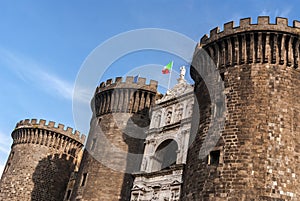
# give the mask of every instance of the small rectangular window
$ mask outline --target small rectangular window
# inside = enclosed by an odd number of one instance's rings
[[[224,72],[223,72],[219,74],[221,75],[220,76],[221,80],[220,81],[222,80],[223,82],[225,77]]]
[[[218,165],[220,161],[220,150],[215,150],[217,151],[211,151],[208,158],[208,164],[211,165]]]
[[[84,173],[82,177],[82,179],[81,186],[85,186],[87,178],[87,173]]]
[[[5,174],[8,170],[11,164],[9,163],[8,163],[4,171]]]
[[[11,152],[10,159],[8,160],[12,160],[14,155],[14,152]]]
[[[71,190],[68,190],[67,193],[67,200],[69,200],[71,196]]]

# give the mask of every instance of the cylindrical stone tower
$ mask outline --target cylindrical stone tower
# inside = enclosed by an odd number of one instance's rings
[[[78,131],[73,132],[72,128],[68,128],[64,131],[64,125],[58,123],[58,127],[55,127],[55,122],[50,121],[47,125],[45,120],[40,120],[38,123],[36,119],[31,120],[27,119],[18,123],[15,129],[12,133],[13,143],[9,157],[0,182],[0,200],[21,201],[33,200],[38,201],[58,201],[63,200],[68,181],[71,174],[76,166],[79,165],[78,155],[81,151],[85,138],[84,134],[81,137]]]
[[[88,201],[92,200],[107,201],[126,201],[130,200],[130,194],[133,183],[133,178],[131,173],[139,171],[144,148],[144,142],[150,121],[149,114],[149,107],[155,103],[157,88],[157,82],[152,80],[147,85],[144,78],[140,78],[136,80],[132,77],[127,77],[124,83],[119,76],[113,83],[111,79],[102,84],[97,88],[93,99],[91,103],[93,114],[89,135],[82,161],[77,177],[72,195],[70,200],[77,200]]]
[[[191,69],[191,75],[195,82],[195,90],[199,104],[200,112],[200,125],[192,125],[199,130],[189,149],[183,188],[182,200],[211,200],[244,201],[256,200],[281,201],[300,200],[300,102],[297,100],[300,96],[299,46],[300,42],[300,22],[294,21],[293,26],[289,26],[286,18],[277,18],[275,24],[270,23],[268,17],[258,17],[257,24],[251,24],[251,18],[241,19],[238,27],[234,27],[233,22],[226,23],[222,32],[217,28],[213,29],[208,36],[202,38],[196,49]],[[212,109],[213,105],[207,96],[208,88],[201,73],[207,62],[198,52],[205,50],[215,63],[216,69],[207,69],[213,71],[218,70],[220,77],[224,82],[224,90],[226,109],[225,114],[218,117],[218,109]],[[224,127],[220,133],[220,137],[217,144],[208,154],[206,158],[199,158],[200,151],[207,133],[209,124],[215,118],[224,119]]]

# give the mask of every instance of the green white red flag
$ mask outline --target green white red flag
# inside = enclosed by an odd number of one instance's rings
[[[165,67],[164,65],[164,69],[162,71],[163,74],[167,74],[170,73],[171,69],[172,70],[173,65],[173,61],[169,62]]]

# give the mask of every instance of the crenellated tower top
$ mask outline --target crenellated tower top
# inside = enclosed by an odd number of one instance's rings
[[[108,90],[116,88],[133,88],[146,90],[151,91],[156,91],[158,83],[157,81],[152,80],[151,79],[149,84],[146,84],[146,78],[138,77],[137,81],[133,76],[127,76],[124,82],[122,77],[116,77],[114,82],[113,83],[113,79],[109,79],[105,82],[103,82],[97,87],[96,92],[97,93]]]
[[[53,121],[49,121],[47,125],[46,122],[47,121],[42,119],[38,121],[36,120],[38,119],[26,119],[17,123],[16,127],[14,132],[21,129],[27,128],[40,129],[54,132],[55,133],[62,135],[66,138],[68,138],[78,142],[79,143],[83,145],[85,141],[86,136],[82,134],[80,134],[80,132],[76,130],[73,133],[73,129],[69,127],[66,128],[66,130],[64,125],[59,123],[57,127],[54,125],[57,124]]]
[[[225,26],[222,32],[218,26],[210,31],[210,36],[204,35],[201,39],[196,49],[204,48],[213,60],[218,68],[222,68],[232,66],[243,64],[260,63],[278,64],[279,65],[291,66],[297,69],[299,62],[299,57],[300,41],[299,37],[300,31],[300,21],[293,21],[293,25],[289,26],[287,18],[276,17],[276,23],[272,24],[269,19],[269,17],[259,16],[256,24],[251,24],[251,18],[245,18],[240,20],[239,26],[235,27],[233,22],[229,22],[223,25]]]
[[[136,79],[132,76],[128,76],[123,83],[122,81],[122,77],[117,77],[114,83],[112,79],[108,79],[106,82],[102,82],[97,88],[95,92],[95,107],[97,116],[110,113],[142,113],[148,111],[151,105],[153,105],[156,99],[158,81],[150,80],[150,84],[146,84],[146,78],[142,78],[140,77]]]
[[[244,32],[255,31],[269,31],[267,32],[277,31],[291,33],[296,35],[300,35],[300,21],[295,20],[294,19],[292,27],[288,25],[288,19],[286,18],[278,17],[277,16],[276,21],[273,25],[270,21],[270,18],[267,16],[259,16],[256,24],[253,24],[251,18],[246,18],[240,19],[239,26],[234,27],[234,22],[232,21],[225,23],[224,26],[223,31],[220,31],[220,27],[217,27],[211,30],[209,37],[206,33],[201,39],[200,45],[206,45],[214,41],[227,36]]]
[[[10,154],[0,181],[0,200],[63,200],[64,194],[64,190],[66,187],[71,173],[78,168],[82,157],[82,150],[85,139],[85,136],[69,127],[65,128],[63,124],[54,125],[57,123],[50,121],[47,124],[45,120],[26,119],[17,123],[15,128],[11,134],[13,141]]]

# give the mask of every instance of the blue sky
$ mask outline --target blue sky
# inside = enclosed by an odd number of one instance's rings
[[[0,114],[0,173],[4,167],[11,145],[11,132],[18,121],[27,118],[33,118],[51,120],[62,123],[71,127],[76,127],[73,120],[72,101],[73,88],[79,70],[86,58],[98,45],[120,33],[132,30],[146,28],[159,28],[172,30],[185,35],[193,40],[197,41],[211,29],[217,26],[222,27],[224,23],[232,20],[236,22],[241,18],[252,17],[255,24],[258,15],[268,15],[273,23],[275,20],[275,16],[288,17],[290,25],[295,20],[300,20],[300,1],[258,0],[239,0],[215,1],[187,0],[183,1],[159,0],[148,1],[144,0],[110,1],[83,0],[63,1],[55,0],[49,1],[32,1],[0,0],[0,91],[1,95]],[[188,63],[163,52],[146,50],[128,55],[113,63],[111,67],[99,81],[111,77],[121,76],[132,68],[148,64],[167,64],[170,60],[174,60],[174,69]],[[82,132],[88,133],[87,125]]]

